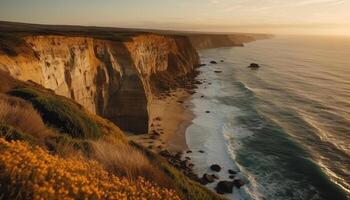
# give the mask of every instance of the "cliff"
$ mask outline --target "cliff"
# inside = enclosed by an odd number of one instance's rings
[[[197,53],[187,38],[179,36],[166,36],[154,34],[140,34],[123,41],[105,40],[87,36],[31,35],[21,37],[21,44],[7,51],[3,50],[0,56],[0,69],[7,71],[14,77],[20,80],[30,80],[52,90],[56,93],[70,98],[81,104],[90,111],[111,120],[124,130],[139,133],[146,133],[148,129],[149,106],[154,95],[165,85],[177,84],[177,78],[190,74],[199,63],[199,59]]]
[[[236,33],[238,34],[188,34],[188,37],[195,48],[199,50],[204,49],[214,48],[225,47],[238,46],[242,46],[246,43],[252,42],[259,39],[266,39],[272,37],[272,35],[264,34],[240,34]]]
[[[194,69],[200,62],[196,49],[212,48],[230,46],[241,46],[245,43],[256,39],[258,35],[240,34],[223,35],[217,34],[198,34],[162,32],[115,28],[70,26],[53,26],[4,22],[0,22],[0,70],[6,71],[14,78],[25,81],[30,80],[52,90],[57,94],[70,98],[81,104],[88,110],[112,121],[124,130],[139,133],[148,133],[149,117],[152,112],[151,107],[152,99],[161,92],[182,86],[186,86],[186,80],[191,79],[195,73]]]

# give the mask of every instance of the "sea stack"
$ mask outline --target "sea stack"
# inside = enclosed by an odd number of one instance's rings
[[[256,63],[251,63],[248,67],[252,69],[256,69],[260,68],[260,65]]]

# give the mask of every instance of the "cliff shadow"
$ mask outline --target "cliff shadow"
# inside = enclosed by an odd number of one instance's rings
[[[99,114],[115,123],[124,131],[140,134],[148,133],[148,124],[149,118],[147,106],[148,104],[146,92],[139,74],[133,62],[129,51],[122,42],[113,42],[113,50],[109,53],[113,55],[114,60],[120,67],[121,73],[114,68],[110,57],[107,59],[103,58],[106,65],[107,74],[102,69],[98,69],[96,81],[97,83],[97,93],[96,97]],[[108,86],[104,88],[100,83],[108,83]],[[106,81],[107,78],[110,81]]]

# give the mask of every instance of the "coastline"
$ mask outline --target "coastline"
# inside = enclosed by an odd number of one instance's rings
[[[132,140],[141,145],[155,152],[159,152],[163,150],[166,150],[173,153],[182,153],[188,149],[186,138],[186,129],[191,125],[194,118],[194,114],[190,109],[192,105],[190,101],[192,95],[187,89],[179,88],[174,91],[160,95],[160,97],[153,99],[151,106],[150,104],[151,109],[150,118],[150,134],[133,135],[129,135],[129,140]]]

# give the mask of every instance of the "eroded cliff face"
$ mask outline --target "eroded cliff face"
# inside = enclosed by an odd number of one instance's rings
[[[190,34],[188,36],[191,42],[196,49],[206,49],[213,48],[226,47],[239,46],[243,46],[245,42],[246,43],[254,41],[261,38],[269,37],[268,35],[258,34],[260,35],[246,34]]]
[[[151,34],[144,34],[134,37],[129,41],[119,42],[107,40],[101,40],[88,37],[44,36],[27,36],[23,38],[25,42],[16,54],[0,53],[0,69],[7,71],[12,76],[21,80],[31,80],[55,91],[56,93],[73,99],[89,110],[114,122],[124,130],[139,133],[144,133],[148,132],[150,107],[153,98],[164,86],[168,89],[177,84],[181,78],[191,74],[194,68],[199,65],[199,56],[186,37],[176,36],[166,36]]]

